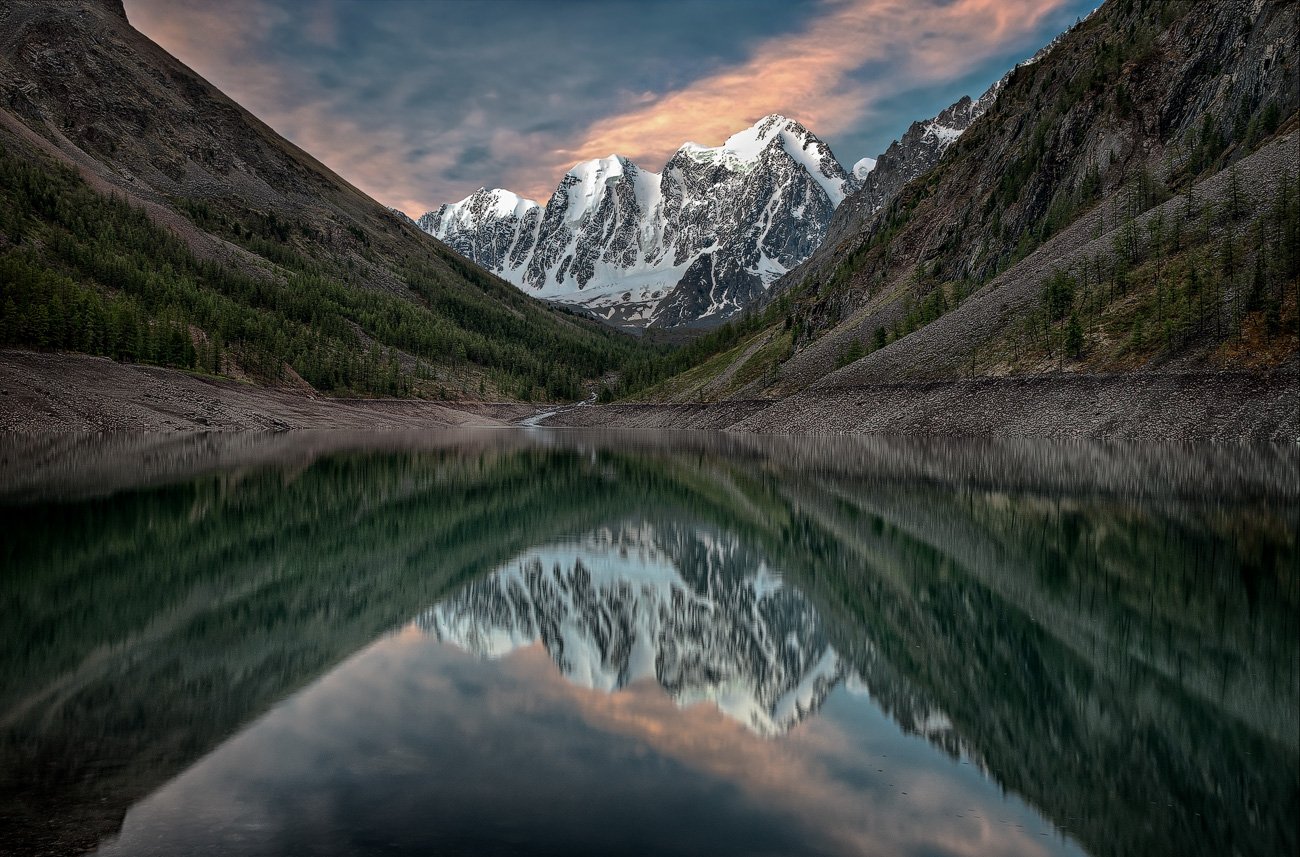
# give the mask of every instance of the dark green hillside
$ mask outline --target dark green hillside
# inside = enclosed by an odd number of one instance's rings
[[[1038,305],[1003,336],[984,344],[978,363],[1026,367],[1063,360],[1111,370],[1125,370],[1195,352],[1212,365],[1247,368],[1274,366],[1295,353],[1298,328],[1297,299],[1300,286],[1300,185],[1287,173],[1277,178],[1271,201],[1253,207],[1233,202],[1232,184],[1242,180],[1233,167],[1227,176],[1228,192],[1223,200],[1203,200],[1190,188],[1142,221],[1126,213],[1110,245],[1059,267],[1042,279]]]
[[[633,341],[587,322],[546,310],[466,262],[450,273],[432,265],[440,248],[426,247],[430,260],[405,259],[398,271],[417,299],[363,287],[356,276],[307,246],[301,252],[287,239],[309,227],[270,216],[240,221],[199,202],[186,207],[202,227],[214,223],[234,242],[277,264],[277,276],[258,275],[235,266],[198,258],[181,239],[120,196],[96,193],[72,170],[31,151],[0,142],[0,345],[68,350],[219,374],[245,374],[265,383],[287,382],[293,372],[321,392],[389,395],[486,394],[579,398],[581,382],[617,369],[636,350]]]
[[[352,187],[130,27],[117,4],[83,0],[25,0],[0,7],[0,345],[72,350],[255,380],[344,394],[573,399],[591,382],[619,369],[632,355],[646,352],[630,339],[572,315],[547,308],[463,259]]]

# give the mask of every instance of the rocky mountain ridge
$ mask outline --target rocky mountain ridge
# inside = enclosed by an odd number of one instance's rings
[[[1297,87],[1296,4],[1271,0],[1229,0],[1216,4],[1165,4],[1150,0],[1111,0],[1062,36],[1033,62],[1019,65],[1003,82],[996,97],[929,169],[908,182],[877,208],[845,201],[815,256],[773,286],[767,307],[727,337],[694,351],[695,362],[653,387],[642,398],[684,401],[786,402],[791,413],[810,408],[793,401],[813,388],[875,388],[883,392],[838,405],[835,396],[781,425],[796,431],[884,408],[901,383],[1031,375],[1105,376],[1121,389],[1135,370],[1183,372],[1258,371],[1275,374],[1296,363],[1300,218],[1296,177]],[[1252,405],[1262,432],[1286,433],[1271,392]],[[942,407],[966,420],[988,403],[981,398]],[[1153,411],[1123,429],[1140,434],[1166,419]],[[1171,386],[1185,402],[1201,395],[1175,377]],[[1059,414],[1074,407],[1076,395],[1049,406]],[[868,179],[887,174],[879,163]]]
[[[687,142],[658,175],[616,155],[576,165],[561,182],[553,198],[562,197],[567,205],[553,209],[505,190],[481,188],[459,202],[444,205],[418,219],[419,226],[468,257],[526,290],[559,302],[581,304],[609,322],[637,327],[711,327],[817,271],[909,182],[934,167],[951,145],[993,104],[1014,68],[974,99],[966,95],[931,118],[916,121],[878,157],[862,157],[846,172],[824,144],[799,124],[772,114],[713,150]],[[746,170],[754,153],[777,134],[794,143],[783,145],[825,191],[833,212],[828,216],[819,204],[811,212],[782,204],[791,180],[767,179],[757,183],[781,208],[754,208],[753,200],[733,195],[734,172]],[[706,176],[718,186],[692,179],[683,183],[688,193],[740,202],[738,212],[716,205],[699,208],[699,199],[662,211],[651,206],[669,194],[664,189],[674,168],[690,168],[701,162],[728,167],[726,173]],[[682,247],[663,247],[676,236],[671,225],[659,223],[663,217],[685,217],[696,223],[701,209],[718,223],[711,249],[707,233],[695,236]],[[624,215],[612,229],[608,213],[596,213],[604,197],[591,198],[592,184],[616,185],[627,175],[634,190],[612,191]],[[780,239],[801,238],[788,252],[767,252],[763,243],[775,223]],[[1061,40],[1062,34],[1016,68],[1037,62]],[[568,195],[575,184],[582,187],[583,198],[576,204]],[[759,164],[777,173],[787,165]],[[627,209],[632,199],[643,205],[633,213]],[[815,148],[817,160],[798,156]],[[640,243],[632,236],[640,219]],[[749,225],[736,213],[755,218]]]
[[[991,85],[976,99],[966,94],[931,118],[913,122],[904,134],[874,159],[867,158],[871,165],[859,175],[860,186],[838,207],[827,228],[823,241],[809,259],[783,277],[772,291],[772,295],[809,279],[828,276],[835,260],[852,246],[869,226],[872,219],[910,182],[934,168],[949,149],[971,125],[989,110],[1008,81],[1017,70],[1040,61],[1065,38],[1068,32],[1057,36],[1028,59],[1018,64]]]
[[[843,168],[826,144],[798,122],[773,113],[714,148],[687,143],[655,174],[618,155],[577,164],[566,174],[545,206],[506,190],[482,188],[459,202],[445,205],[419,218],[420,227],[471,259],[537,297],[582,306],[612,324],[631,327],[713,326],[742,311],[777,278],[804,260],[819,245],[836,207],[859,186],[860,179]]]
[[[800,271],[781,286],[814,286],[813,329],[832,327],[896,285],[911,280],[918,287],[897,295],[874,325],[887,327],[922,302],[937,285],[971,287],[988,281],[1106,199],[1136,215],[1207,174],[1248,155],[1297,107],[1295,44],[1286,44],[1297,23],[1294,3],[1248,0],[1170,8],[1142,0],[1107,3],[998,82],[999,94],[933,168],[899,188],[891,199],[823,249],[834,255],[836,270]],[[1119,223],[1113,216],[1101,234]]]
[[[899,139],[894,141],[876,158],[870,170],[863,175],[860,187],[847,197],[828,226],[823,246],[831,246],[840,238],[861,228],[864,222],[883,208],[903,186],[933,167],[963,132],[991,106],[1006,77],[996,82],[976,100],[966,95],[930,119],[915,121]]]

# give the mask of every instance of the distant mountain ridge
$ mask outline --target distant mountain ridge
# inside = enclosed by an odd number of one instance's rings
[[[576,165],[561,181],[552,202],[563,194],[565,206],[541,205],[507,190],[481,188],[464,199],[422,215],[417,225],[464,255],[536,296],[582,305],[609,322],[634,326],[712,326],[779,292],[768,288],[774,282],[796,276],[800,281],[835,253],[834,247],[859,232],[909,182],[933,168],[952,144],[993,105],[1014,68],[976,98],[965,95],[931,118],[916,121],[878,157],[862,157],[846,171],[822,141],[798,123],[773,113],[713,150],[687,142],[659,174],[647,172],[628,159],[617,155]],[[781,146],[825,192],[831,210],[800,211],[797,205],[754,211],[751,198],[734,198],[730,188],[736,172],[753,171],[752,158],[779,136],[795,143]],[[665,196],[656,185],[672,179],[673,169],[715,162],[724,170],[704,177],[717,183],[712,189],[693,174],[684,186],[702,198],[712,195],[719,203],[709,210],[715,216],[735,199],[737,216],[747,211],[756,218],[748,227],[739,216],[726,217],[710,249],[705,233],[683,247],[663,247],[675,233],[658,222],[661,210],[647,207]],[[611,191],[624,207],[634,200],[641,206],[612,230],[600,186],[613,187],[627,175],[634,190]],[[773,223],[779,224],[778,238],[799,238],[792,252],[767,254],[764,242]],[[770,192],[779,205],[796,173],[750,183]],[[1060,35],[1016,68],[1039,61],[1061,40]],[[697,198],[663,214],[692,217]],[[761,163],[759,171],[778,172],[783,164]],[[575,202],[569,191],[579,185],[587,195]],[[635,220],[641,221],[640,242],[632,234]],[[819,156],[815,164],[805,156],[814,148]]]
[[[444,205],[418,219],[419,226],[467,257],[537,297],[582,306],[612,324],[633,327],[711,326],[739,313],[779,277],[806,259],[820,243],[836,207],[860,185],[860,178],[845,170],[826,144],[798,122],[773,113],[715,148],[686,142],[657,174],[619,155],[578,164],[566,174],[545,206],[506,190],[482,188],[459,202]]]
[[[869,171],[864,171],[859,189],[847,197],[828,227],[826,239],[833,241],[838,235],[863,222],[880,210],[905,184],[933,167],[953,143],[993,104],[1006,78],[996,82],[976,100],[966,95],[930,119],[915,121],[899,139],[894,141],[875,159]]]

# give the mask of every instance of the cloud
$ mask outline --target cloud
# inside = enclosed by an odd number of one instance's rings
[[[311,14],[300,16],[267,0],[227,0],[221,4],[184,0],[128,0],[128,17],[133,25],[292,141],[365,192],[384,203],[413,212],[425,204],[408,178],[413,169],[432,174],[450,169],[456,157],[447,149],[431,150],[414,163],[408,154],[409,142],[400,123],[365,125],[352,115],[347,102],[315,87],[308,69],[287,62],[274,50],[278,33],[296,29],[308,43],[324,47],[336,45],[339,25],[331,2],[314,7]]]
[[[881,722],[879,733],[853,735],[831,716],[816,714],[776,740],[754,734],[707,702],[680,708],[655,681],[639,681],[612,693],[584,688],[559,678],[542,645],[535,644],[515,651],[500,664],[536,699],[544,696],[572,707],[589,727],[639,743],[689,769],[733,785],[768,816],[803,825],[810,852],[855,855],[941,853],[964,857],[992,854],[1045,857],[1055,850],[1005,820],[1014,815],[1025,821],[1025,809],[1007,807],[1005,799],[977,787],[971,790],[950,772],[952,763],[936,749],[915,753],[905,745],[923,740],[900,738],[894,725]],[[1006,813],[1001,824],[993,821],[997,813]],[[885,749],[893,760],[877,755]]]
[[[626,112],[610,116],[595,124],[572,146],[555,152],[554,164],[617,152],[652,165],[663,162],[688,138],[713,145],[770,112],[795,117],[820,135],[833,135],[858,123],[897,80],[854,81],[851,74],[867,64],[891,63],[894,77],[906,78],[911,86],[958,78],[1001,49],[1014,37],[1034,32],[1046,16],[1061,6],[1064,0],[959,0],[943,3],[908,0],[861,0],[825,3],[825,13],[800,32],[767,40],[746,62],[719,71]]]
[[[572,163],[617,152],[655,170],[687,139],[712,146],[770,112],[796,117],[833,145],[846,162],[878,151],[910,123],[953,101],[971,81],[988,83],[1004,70],[1008,51],[1029,51],[1086,0],[679,0],[668,2],[459,2],[422,3],[273,0],[125,0],[132,23],[276,129],[365,192],[414,216],[485,186],[502,186],[543,200]],[[907,96],[929,86],[929,99]]]

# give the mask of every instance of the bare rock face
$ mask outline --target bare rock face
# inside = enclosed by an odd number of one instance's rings
[[[930,119],[915,121],[899,139],[894,141],[875,159],[863,159],[855,169],[858,186],[837,209],[826,230],[823,241],[803,264],[782,278],[772,291],[772,295],[811,278],[826,279],[832,267],[845,250],[846,243],[855,243],[877,215],[890,203],[907,184],[934,168],[953,144],[982,116],[995,104],[999,94],[1017,69],[1012,69],[975,100],[966,95]],[[1061,41],[1063,34],[1050,42],[1017,68],[1038,62]]]
[[[714,149],[689,142],[676,152],[660,173],[651,173],[617,154],[577,165],[566,174],[545,207],[507,191],[483,189],[419,218],[420,226],[466,256],[536,296],[583,306],[611,323],[635,327],[713,326],[742,311],[776,279],[800,263],[819,245],[837,207],[859,182],[840,165],[827,145],[797,122],[772,114]]]
[[[994,84],[978,100],[965,96],[929,120],[915,121],[900,139],[893,141],[877,159],[875,165],[861,180],[861,187],[847,198],[828,227],[827,239],[831,241],[859,230],[867,219],[878,212],[909,182],[931,169],[962,133],[992,105],[1003,83],[1004,78]]]

